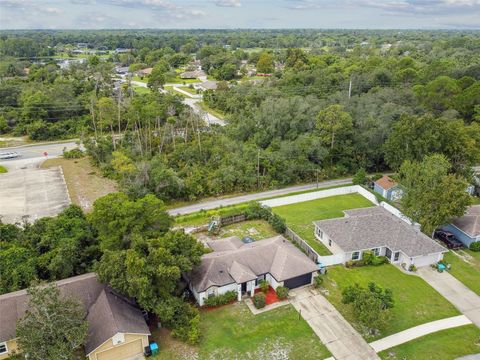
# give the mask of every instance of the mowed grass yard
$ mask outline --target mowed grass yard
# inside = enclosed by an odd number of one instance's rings
[[[277,207],[273,208],[274,213],[278,214],[286,220],[288,226],[301,237],[316,251],[321,255],[329,255],[330,251],[319,241],[315,238],[313,221],[342,217],[344,216],[343,210],[374,206],[369,200],[358,194],[348,194],[318,199],[310,201]]]
[[[480,296],[480,252],[475,252],[466,249],[457,251],[454,253],[451,251],[443,256],[446,261],[451,264],[451,268],[450,273],[470,289]]]
[[[84,157],[79,159],[66,159],[62,158],[48,159],[42,164],[42,168],[61,166],[63,171],[68,190],[72,203],[80,206],[85,211],[91,210],[94,201],[99,198],[113,192],[117,191],[115,182],[102,176],[98,169],[91,165],[88,158]]]
[[[375,337],[364,334],[365,340],[372,341],[405,330],[412,327],[432,321],[461,314],[449,302],[418,276],[405,274],[393,265],[386,264],[378,267],[371,266],[348,269],[342,266],[329,267],[323,286],[330,292],[327,298],[359,332],[363,332],[361,326],[355,322],[351,306],[342,303],[342,290],[348,286],[356,283],[365,286],[370,282],[374,282],[383,288],[392,288],[395,303],[391,312],[392,316],[385,328]]]
[[[433,359],[438,360],[450,360],[467,355],[480,353],[480,330],[474,325],[468,325],[442,331],[424,336],[406,343],[379,353],[380,359],[389,360],[429,360]]]

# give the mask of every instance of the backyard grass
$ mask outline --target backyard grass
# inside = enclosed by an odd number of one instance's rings
[[[249,220],[238,223],[229,225],[221,228],[218,238],[222,238],[234,236],[237,236],[241,238],[248,236],[256,240],[259,240],[279,235],[272,227],[269,223],[263,220]]]
[[[405,274],[393,265],[388,264],[380,266],[373,266],[348,269],[342,266],[329,267],[323,286],[329,291],[327,298],[359,332],[363,333],[361,327],[356,323],[350,305],[342,304],[342,290],[348,286],[356,283],[365,286],[371,281],[382,287],[392,289],[395,304],[391,311],[392,316],[385,328],[381,329],[380,333],[373,337],[368,335],[363,336],[369,341],[375,340],[424,323],[449,317],[459,315],[458,311],[450,303],[418,276]]]
[[[167,79],[167,83],[182,84],[190,84],[197,83],[201,82],[201,80],[195,79],[183,79],[179,76],[175,76],[177,77]]]
[[[181,87],[177,87],[180,89],[194,95],[197,95],[197,90],[193,88],[191,88],[187,86],[179,86]]]
[[[334,196],[289,205],[281,206],[273,208],[273,211],[285,219],[288,226],[301,237],[316,251],[321,255],[329,255],[330,251],[319,241],[315,238],[313,221],[340,217],[344,216],[343,210],[374,206],[371,202],[359,194],[350,194],[346,195]]]
[[[0,174],[5,173],[9,172],[8,171],[4,166],[0,165]]]
[[[475,252],[466,249],[457,251],[454,254],[452,251],[444,255],[445,261],[451,264],[451,269],[449,272],[460,281],[478,295],[480,295],[480,252]]]
[[[474,325],[468,325],[442,331],[424,336],[406,343],[379,353],[380,359],[389,360],[449,360],[456,359],[463,356],[480,353],[480,330]]]
[[[150,89],[148,88],[133,85],[133,89],[136,93],[141,94],[148,94],[150,93]]]
[[[149,82],[148,81],[147,77],[141,77],[137,75],[136,75],[131,79],[134,81],[145,83]]]
[[[88,158],[84,157],[79,159],[66,159],[62,158],[48,159],[42,164],[42,168],[61,166],[63,171],[68,190],[72,203],[79,205],[83,210],[87,211],[91,210],[94,201],[100,197],[116,191],[116,186],[115,182],[102,176],[98,169],[91,165]]]

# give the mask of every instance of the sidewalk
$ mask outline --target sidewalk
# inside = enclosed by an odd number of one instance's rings
[[[330,303],[321,295],[317,291],[310,288],[303,288],[298,290],[292,290],[290,293],[291,297],[290,302],[311,327],[320,339],[326,346],[336,360],[378,360],[379,358],[375,352],[356,331]]]
[[[452,317],[431,322],[417,326],[408,329],[373,342],[369,344],[377,353],[426,335],[439,331],[460,326],[467,325],[472,323],[467,317],[463,315]]]

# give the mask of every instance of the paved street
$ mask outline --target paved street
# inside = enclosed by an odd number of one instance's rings
[[[290,302],[307,322],[320,339],[326,346],[336,360],[367,360],[380,359],[376,353],[358,333],[328,301],[315,290],[308,288],[304,288],[291,291],[292,298]]]
[[[34,145],[25,145],[16,147],[6,148],[0,148],[0,152],[7,152],[12,151],[16,152],[21,155],[19,158],[6,160],[0,160],[0,164],[4,165],[8,165],[8,163],[26,159],[44,159],[45,157],[44,153],[47,152],[49,157],[56,157],[61,156],[64,148],[68,150],[77,147],[76,143],[73,141],[66,141],[68,142],[56,143],[50,143]]]
[[[449,301],[478,327],[480,327],[480,297],[447,272],[440,273],[430,267],[418,268],[417,274],[422,278],[430,285]]]
[[[293,192],[298,192],[317,189],[317,183],[313,184],[299,185],[285,188],[250,194],[234,197],[219,199],[213,199],[215,200],[201,202],[186,206],[175,208],[168,211],[171,215],[180,215],[187,214],[199,211],[203,209],[208,210],[226,206],[238,204],[251,201],[255,201],[272,197],[286,195]],[[344,178],[346,179],[331,180],[318,183],[318,189],[334,186],[338,186],[347,184],[351,184],[352,178]]]

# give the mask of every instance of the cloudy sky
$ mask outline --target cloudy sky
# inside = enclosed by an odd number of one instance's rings
[[[480,0],[0,0],[0,29],[90,29],[113,28],[381,28],[408,28],[429,29],[436,28],[453,29],[480,29]]]

